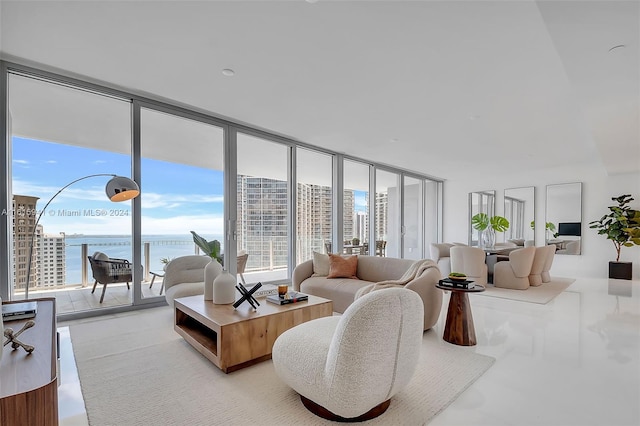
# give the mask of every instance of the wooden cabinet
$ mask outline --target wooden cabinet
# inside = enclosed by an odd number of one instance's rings
[[[37,425],[42,426],[58,425],[57,362],[57,340],[55,302],[55,298],[31,299],[37,301],[37,314],[35,318],[36,325],[20,335],[19,340],[34,346],[35,350],[30,355],[21,348],[14,350],[8,345],[3,348],[4,352],[0,364],[0,425],[25,426]],[[4,323],[4,327],[18,331],[27,320],[17,320]],[[2,302],[5,304],[18,302]],[[6,339],[2,335],[2,343]]]

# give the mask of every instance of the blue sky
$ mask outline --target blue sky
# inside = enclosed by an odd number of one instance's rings
[[[192,229],[206,237],[223,235],[223,172],[143,158],[142,165],[141,196],[142,206],[142,235],[188,234]],[[89,175],[103,173],[131,176],[131,157],[127,155],[74,146],[14,137],[12,150],[13,178],[13,194],[41,197],[37,209],[42,209],[46,203],[60,188],[77,179]],[[131,234],[131,202],[115,203],[109,201],[104,192],[104,187],[110,178],[105,176],[85,179],[70,186],[57,196],[47,209],[40,221],[46,233],[57,233],[97,235]],[[355,191],[355,211],[366,211],[366,192]]]
[[[203,234],[223,234],[223,172],[148,159],[144,159],[142,165],[141,196],[143,212],[142,225],[144,234],[188,234],[191,229]],[[131,156],[67,145],[14,137],[12,150],[13,178],[13,193],[40,197],[38,204],[39,210],[62,187],[76,179],[92,174],[105,173],[131,176]],[[104,187],[110,178],[106,176],[86,179],[76,183],[66,189],[52,202],[40,221],[46,233],[127,234],[131,233],[131,202],[115,203],[109,201],[104,192]],[[79,216],[67,215],[67,211],[80,212]]]

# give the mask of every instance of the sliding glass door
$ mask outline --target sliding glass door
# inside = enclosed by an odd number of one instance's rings
[[[142,298],[163,296],[164,269],[168,262],[177,257],[199,253],[190,231],[194,231],[209,241],[218,239],[224,252],[224,133],[223,128],[163,111],[159,111],[142,107],[141,112],[141,180],[144,190],[141,195],[141,256],[143,267]]]
[[[102,252],[108,258],[132,260],[132,202],[111,203],[105,195],[105,185],[111,176],[92,176],[114,174],[131,177],[131,104],[127,101],[20,75],[10,74],[9,79],[9,107],[11,135],[11,197],[13,220],[11,232],[13,277],[10,292],[12,298],[56,297],[56,312],[65,313],[131,304],[131,281],[111,282],[101,301],[103,286],[100,282],[94,292],[94,273],[87,257]],[[58,193],[60,189],[75,181],[69,187]],[[49,199],[52,203],[43,210]]]

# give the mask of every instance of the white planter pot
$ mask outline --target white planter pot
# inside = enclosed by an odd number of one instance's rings
[[[235,286],[236,284],[236,278],[224,269],[215,279],[213,283],[213,304],[231,304],[235,302],[236,292]]]
[[[222,271],[222,267],[218,261],[214,259],[210,259],[212,260],[205,266],[204,275],[204,299],[209,301],[213,300],[213,291],[214,281],[216,277],[220,275]]]

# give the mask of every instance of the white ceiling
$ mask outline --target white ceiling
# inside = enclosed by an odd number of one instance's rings
[[[640,9],[637,1],[373,1],[280,1],[200,1],[130,2],[0,1],[0,53],[7,59],[57,68],[132,91],[188,105],[334,151],[443,178],[452,178],[459,174],[496,169],[509,174],[524,169],[546,169],[584,162],[605,167],[608,173],[640,172],[640,68],[639,63]],[[224,68],[236,70],[233,78],[221,75]],[[608,50],[621,43],[625,48]]]

